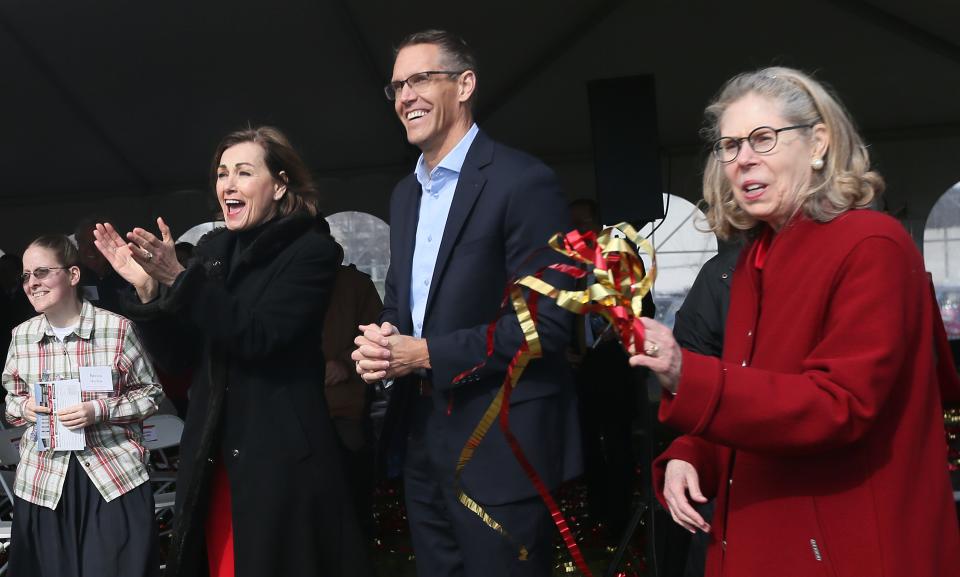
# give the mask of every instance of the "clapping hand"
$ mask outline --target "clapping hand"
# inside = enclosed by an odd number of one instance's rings
[[[157,218],[157,224],[161,234],[161,238],[142,228],[136,228],[126,235],[127,240],[120,236],[110,223],[98,223],[94,231],[95,245],[118,274],[135,287],[142,302],[148,302],[156,298],[160,283],[170,287],[184,269],[177,259],[173,239],[170,229],[162,218]]]

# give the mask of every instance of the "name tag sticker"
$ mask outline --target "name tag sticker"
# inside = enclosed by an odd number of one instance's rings
[[[112,372],[110,366],[96,366],[92,367],[79,367],[81,387],[83,392],[112,392],[114,388],[112,377]]]

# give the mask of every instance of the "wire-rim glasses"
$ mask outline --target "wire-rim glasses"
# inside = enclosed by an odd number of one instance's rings
[[[458,76],[467,70],[455,71],[438,71],[434,70],[415,73],[403,80],[399,80],[391,82],[384,87],[384,91],[386,98],[390,101],[394,101],[399,93],[400,94],[405,84],[418,94],[424,90],[430,82],[433,76],[438,75]]]
[[[739,154],[742,144],[745,140],[754,152],[762,154],[772,151],[777,145],[779,133],[796,129],[811,128],[813,124],[799,124],[776,129],[768,126],[763,126],[756,128],[745,137],[736,138],[732,137],[722,137],[713,143],[712,152],[720,163],[726,164],[735,160]]]
[[[42,280],[48,276],[52,270],[66,270],[71,267],[63,267],[38,267],[31,271],[24,271],[20,276],[21,284],[28,284],[31,274],[38,280]]]

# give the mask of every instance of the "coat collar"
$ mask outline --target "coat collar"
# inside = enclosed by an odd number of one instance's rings
[[[76,334],[80,339],[89,340],[93,331],[95,323],[95,313],[94,306],[88,301],[84,299],[82,303],[79,322],[76,328],[71,334]],[[40,330],[30,335],[33,342],[39,342],[45,337],[54,337],[54,332],[45,315],[40,315]]]
[[[441,243],[434,269],[424,315],[425,323],[429,317],[432,304],[454,247],[467,220],[486,182],[482,169],[493,161],[494,143],[483,131],[479,130],[465,158],[445,226]]]
[[[295,213],[267,223],[263,231],[239,257],[236,270],[250,266],[254,266],[273,259],[277,254],[310,229],[319,227],[316,223],[324,217],[320,214],[315,217],[302,213]],[[206,258],[227,262],[235,245],[238,232],[223,228],[219,228],[203,236],[198,244],[198,252]]]

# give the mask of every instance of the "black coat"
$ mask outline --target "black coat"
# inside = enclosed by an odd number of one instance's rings
[[[700,354],[717,357],[722,356],[726,320],[730,298],[730,286],[736,262],[740,252],[740,246],[729,246],[707,261],[702,267],[679,310],[676,314],[673,332],[676,340],[680,346]]]
[[[324,360],[320,351],[323,319],[338,263],[337,248],[330,237],[316,230],[313,218],[293,215],[271,222],[239,256],[233,255],[237,233],[221,229],[203,238],[189,267],[158,300],[133,310],[148,348],[161,366],[182,370],[186,362],[195,368],[189,409],[181,445],[181,460],[177,483],[176,530],[168,561],[167,576],[189,577],[207,574],[204,525],[215,458],[224,461],[231,489],[237,576],[340,576],[369,574],[366,551],[342,475],[336,439],[323,394]]]

